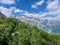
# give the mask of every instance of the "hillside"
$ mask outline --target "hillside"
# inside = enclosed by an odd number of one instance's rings
[[[0,18],[0,45],[60,45],[60,35],[55,35],[44,32],[42,29],[38,29],[36,26],[32,26],[27,24],[23,22],[19,22],[17,19],[13,18]]]

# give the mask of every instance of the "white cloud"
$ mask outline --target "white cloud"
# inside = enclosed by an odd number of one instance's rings
[[[8,17],[10,16],[12,12],[7,8],[0,6],[0,10],[2,13]]]
[[[60,15],[59,15],[55,18],[58,18],[60,21]]]
[[[36,13],[30,13],[26,11],[24,11],[23,14],[28,17],[38,18],[40,14]]]
[[[12,12],[16,13],[20,12],[18,13],[21,13],[26,16],[36,18],[40,18],[38,19],[43,18],[44,18],[44,17],[48,19],[54,19],[51,17],[47,17],[45,16],[52,15],[57,16],[53,18],[55,19],[59,19],[60,17],[60,7],[59,0],[50,1],[52,0],[50,0],[49,4],[47,1],[47,6],[46,10],[47,10],[49,11],[38,13],[30,13],[27,11],[23,11],[25,10],[18,9],[15,7],[6,8],[2,6],[0,6],[1,11],[5,14],[7,15],[5,16],[8,16],[12,15]],[[35,7],[36,9],[38,5],[41,5],[45,2],[44,1],[45,0],[43,0],[41,1],[40,1],[35,4],[37,6]],[[33,7],[34,7],[34,6],[33,5]],[[10,15],[8,15],[8,14],[9,14]],[[43,2],[43,3],[42,3],[42,2]],[[41,3],[41,4],[40,4],[40,3]]]
[[[19,9],[18,9],[15,7],[11,7],[10,10],[16,12],[14,13],[18,13],[19,11],[19,13],[24,11]]]
[[[48,1],[47,4],[49,4],[54,0],[46,0]]]
[[[38,6],[41,6],[44,2],[44,0],[40,0],[42,1],[36,2],[34,5],[33,3],[31,7],[34,8],[38,8]]]
[[[37,16],[40,20],[41,18],[44,19],[51,19],[55,20],[60,18],[60,7],[59,0],[52,0],[54,1],[50,0],[47,2],[47,8],[45,9],[49,11],[38,13],[39,16]],[[45,17],[50,15],[52,16],[56,16],[54,17]],[[49,2],[49,3],[48,4],[48,2]],[[34,16],[35,16],[35,15],[34,14]]]
[[[12,12],[17,13],[22,13],[24,11],[19,9],[18,9],[15,7],[5,8],[7,7],[0,6],[0,10],[2,13],[8,17],[13,16],[12,14],[14,13]]]
[[[33,4],[31,7],[37,9],[37,6]]]
[[[50,2],[48,3],[47,1],[47,6],[46,10],[47,10],[49,11],[38,13],[30,13],[26,11],[25,10],[24,15],[28,16],[29,17],[38,18],[41,19],[39,18],[51,19],[55,19],[53,20],[58,19],[59,16],[60,18],[60,7],[59,0],[55,0],[51,1],[53,0],[47,0]],[[40,4],[38,3],[36,3],[36,4],[32,6],[35,8],[37,8],[37,6],[35,6]],[[45,17],[50,15],[52,16],[56,16],[54,17]]]
[[[24,13],[24,15],[29,17],[33,17],[34,13],[29,13],[28,11],[24,11],[23,15]]]
[[[0,0],[0,3],[7,4],[15,4],[15,0]]]
[[[46,16],[47,13],[30,13],[26,11],[24,11],[23,14],[28,17],[39,18]]]
[[[60,8],[59,1],[60,0],[55,0],[49,3],[47,3],[47,9],[50,10],[56,10]]]
[[[41,14],[40,12],[39,19],[40,17],[44,17],[48,14],[46,12],[42,12]]]
[[[48,14],[52,15],[56,15],[58,16],[54,18],[57,18],[60,14],[60,7],[59,0],[53,0],[55,1],[50,1],[50,3],[47,3],[47,6]]]
[[[44,2],[44,0],[42,0],[38,2],[37,1],[36,5],[42,5]]]

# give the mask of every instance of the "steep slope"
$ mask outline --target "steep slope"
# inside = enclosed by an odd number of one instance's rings
[[[45,32],[41,29],[39,29],[35,26],[29,25],[23,22],[19,22],[17,19],[13,18],[6,18],[8,19],[3,18],[1,19],[0,20],[0,45],[60,45],[60,35],[53,35]]]
[[[5,15],[0,12],[0,17],[7,17]]]

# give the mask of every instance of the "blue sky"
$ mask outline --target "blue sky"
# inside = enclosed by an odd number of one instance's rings
[[[39,5],[37,9],[31,8],[31,5],[35,3],[41,1],[39,0],[16,0],[15,4],[16,3],[17,4],[9,5],[0,3],[2,4],[0,5],[4,5],[4,7],[10,8],[11,7],[15,7],[20,9],[23,10],[33,13],[31,12],[36,13],[43,11],[42,12],[47,10],[45,10],[46,6],[46,1],[43,3],[44,4],[40,6]]]
[[[37,18],[46,18],[50,19],[54,18],[55,19],[59,19],[60,17],[60,0],[0,0],[0,11],[8,17],[13,16],[25,16]]]
[[[46,3],[45,3],[37,8],[38,9],[31,8],[31,5],[35,3],[41,1],[39,0],[19,0],[21,1],[17,2],[16,7],[29,12],[34,13],[39,13],[41,11],[45,11],[46,5]]]

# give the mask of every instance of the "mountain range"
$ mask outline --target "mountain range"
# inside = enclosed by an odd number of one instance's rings
[[[33,25],[38,27],[39,28],[40,28],[49,33],[58,34],[60,34],[60,20],[48,19],[39,19],[31,17],[23,16],[16,16],[18,17],[14,17],[16,18],[20,21],[25,22],[25,23]],[[0,12],[0,16],[7,17],[5,15]]]
[[[20,18],[18,15],[17,19],[23,22],[25,22],[32,25],[37,26],[37,27],[42,29],[48,32],[48,33],[59,34],[60,34],[60,20],[48,19],[39,19],[28,17],[24,16],[20,16]]]
[[[16,18],[0,18],[0,45],[60,45],[60,35],[52,34],[48,33],[43,30],[38,28],[35,26],[30,25],[23,22],[18,21]]]

